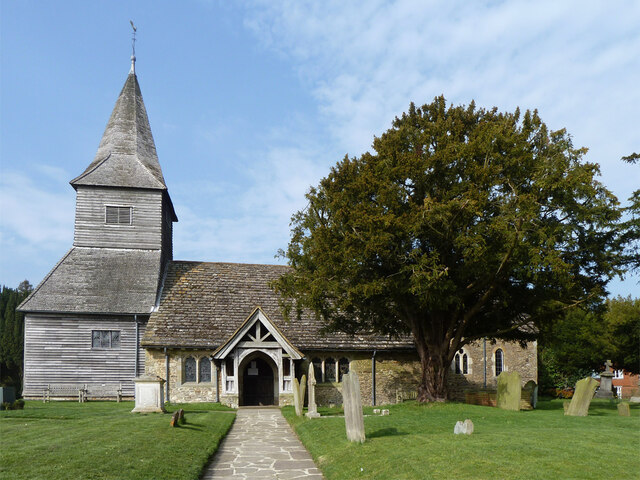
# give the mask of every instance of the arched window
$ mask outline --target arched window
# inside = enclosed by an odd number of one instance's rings
[[[211,382],[211,362],[209,358],[205,357],[200,359],[199,368],[199,382]]]
[[[462,356],[462,373],[466,375],[467,373],[468,375],[468,357],[466,353],[465,352]]]
[[[185,382],[196,382],[196,362],[195,358],[191,357],[187,357],[185,360],[185,370],[184,374]]]
[[[312,359],[312,363],[314,367],[314,373],[316,382],[322,382],[322,363],[321,359],[316,357]]]
[[[504,355],[502,350],[498,349],[495,353],[495,376],[499,376],[502,372],[504,368]]]
[[[460,354],[458,353],[456,353],[454,361],[455,369],[455,373],[460,375],[461,371],[460,358]]]
[[[341,382],[344,374],[348,374],[349,372],[349,361],[348,359],[344,357],[339,360],[338,367],[339,382]]]
[[[336,363],[334,359],[330,357],[325,360],[325,382],[335,382],[336,380]]]

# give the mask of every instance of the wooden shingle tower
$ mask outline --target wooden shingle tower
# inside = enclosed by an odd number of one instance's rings
[[[70,182],[77,194],[73,246],[19,308],[25,312],[25,353],[24,396],[38,396],[47,385],[88,384],[122,384],[125,395],[133,395],[133,378],[144,371],[144,352],[139,346],[150,313],[154,310],[164,274],[172,257],[172,225],[177,219],[163,176],[136,74],[132,56],[132,67],[113,110],[94,159],[83,173]]]

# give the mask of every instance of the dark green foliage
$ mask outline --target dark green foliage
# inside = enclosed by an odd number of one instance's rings
[[[612,360],[615,369],[623,369],[632,373],[640,373],[640,299],[618,297],[606,301],[604,308],[588,311],[584,309],[574,309],[547,326],[542,333],[539,351],[540,355],[539,370],[541,386],[543,390],[547,388],[565,388],[575,386],[576,381],[604,368],[604,362],[608,359]]]
[[[293,270],[274,285],[283,294],[286,314],[304,307],[316,312],[329,329],[349,332],[370,331],[390,335],[412,333],[424,369],[418,399],[443,401],[447,396],[446,379],[455,352],[468,342],[485,337],[527,341],[535,334],[529,325],[541,325],[575,305],[597,304],[605,294],[608,280],[621,269],[620,209],[616,198],[596,180],[598,165],[582,161],[586,148],[574,148],[566,130],[549,131],[536,112],[506,113],[476,108],[475,104],[448,107],[444,98],[440,97],[418,109],[412,103],[408,112],[393,121],[393,127],[372,142],[374,151],[357,158],[346,157],[307,195],[308,207],[292,216],[292,238],[285,254]]]
[[[0,384],[15,387],[18,397],[21,393],[23,369],[24,327],[24,313],[16,311],[17,306],[30,294],[33,288],[27,280],[21,282],[17,289],[2,286],[0,293]]]
[[[640,188],[632,193],[632,195],[629,199],[629,204],[625,210],[629,218],[624,224],[624,238],[628,245],[628,249],[627,264],[630,269],[640,272]],[[630,155],[622,158],[623,161],[630,163],[637,163],[640,159],[640,154],[636,153]]]

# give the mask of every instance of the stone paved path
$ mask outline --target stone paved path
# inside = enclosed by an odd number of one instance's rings
[[[310,455],[301,443],[277,408],[240,408],[237,413],[236,419],[230,431],[222,442],[213,460],[204,473],[202,480],[225,479],[270,479],[291,480],[295,479],[322,480],[323,476],[314,463]]]

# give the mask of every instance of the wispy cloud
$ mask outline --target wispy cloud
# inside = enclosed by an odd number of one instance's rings
[[[256,1],[245,22],[267,48],[294,59],[301,76],[311,83],[318,102],[318,111],[341,147],[355,155],[369,148],[373,136],[387,129],[393,117],[406,109],[410,101],[423,103],[442,93],[453,103],[467,103],[473,98],[482,106],[512,110],[516,107],[537,108],[551,128],[567,127],[579,144],[591,147],[593,160],[602,163],[607,182],[624,198],[635,185],[618,159],[640,144],[640,132],[635,126],[636,107],[640,102],[640,68],[636,60],[640,45],[640,32],[634,19],[640,18],[640,4],[631,2],[614,6],[600,2],[513,1],[507,2],[426,2],[418,0],[401,0],[392,2],[346,2]]]

